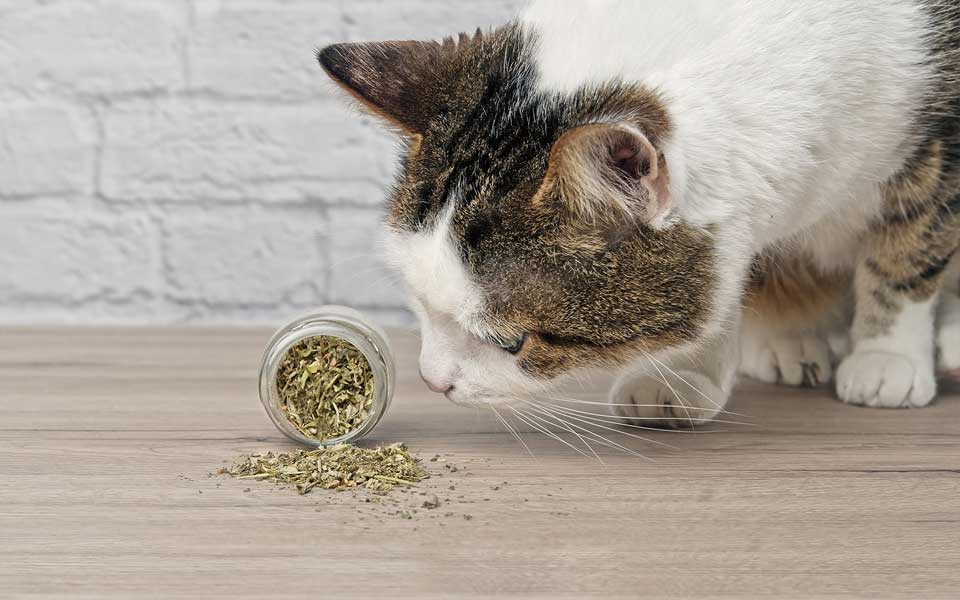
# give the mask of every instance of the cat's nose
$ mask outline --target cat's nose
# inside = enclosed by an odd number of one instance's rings
[[[425,376],[422,370],[420,370],[420,376],[430,390],[439,394],[444,394],[452,389],[453,389],[453,383],[447,380],[432,379]]]

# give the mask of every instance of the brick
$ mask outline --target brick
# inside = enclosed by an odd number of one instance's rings
[[[163,227],[163,247],[165,272],[170,285],[170,297],[180,302],[204,302],[231,305],[319,304],[322,300],[325,267],[322,254],[324,223],[319,211],[288,209],[284,211],[266,210],[259,207],[221,207],[214,212],[197,207],[174,207],[165,216]]]
[[[383,249],[381,244],[383,213],[379,210],[368,209],[332,208],[328,211],[329,222],[330,282],[329,298],[335,302],[354,306],[371,307],[400,308],[406,305],[403,289],[399,284],[399,275],[385,265]]]
[[[0,211],[0,299],[53,300],[64,303],[85,301],[95,298],[110,300],[127,298],[136,294],[149,294],[156,289],[159,265],[154,247],[152,230],[148,221],[140,216],[117,216],[82,213],[65,207],[37,203],[33,206],[18,206]]]
[[[93,125],[82,114],[60,106],[33,104],[0,107],[0,196],[79,194],[87,193],[92,188],[96,137]]]
[[[342,40],[345,34],[338,3],[330,2],[298,3],[256,0],[233,0],[227,3],[217,1],[201,0],[197,5],[196,25],[188,46],[191,69],[191,87],[227,95],[288,100],[330,96],[334,89],[315,59],[315,49]]]
[[[345,40],[430,38],[505,22],[523,1],[336,0],[0,0],[0,243],[0,322],[202,322],[279,324],[319,304],[332,301],[357,306],[384,324],[411,324],[403,293],[378,246],[380,216],[395,164],[395,139],[370,118],[349,109],[314,61],[314,47]],[[94,191],[125,204],[109,207],[92,197]],[[102,107],[102,138],[90,104]]]
[[[175,0],[100,0],[102,1],[21,2],[17,8],[6,10],[0,22],[0,73],[4,73],[0,85],[27,91],[68,90],[97,95],[181,87],[183,77],[180,53],[180,33],[186,22],[186,3]]]
[[[105,196],[116,199],[217,200],[238,200],[289,201],[323,199],[336,195],[339,183],[361,181],[384,187],[391,175],[395,152],[390,141],[337,101],[323,104],[258,106],[247,104],[235,105],[173,99],[157,102],[136,103],[113,111],[106,118],[106,144],[103,157],[102,178]]]

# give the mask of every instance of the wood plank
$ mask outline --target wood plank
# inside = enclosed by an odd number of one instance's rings
[[[522,428],[532,459],[489,413],[459,408],[430,393],[416,380],[414,336],[393,333],[401,381],[391,410],[369,442],[404,441],[425,459],[440,453],[446,462],[425,462],[435,476],[414,490],[367,502],[363,492],[315,493],[304,496],[271,485],[207,476],[227,461],[252,450],[292,448],[267,421],[256,396],[256,371],[269,331],[233,329],[126,329],[0,329],[0,597],[125,598],[186,596],[199,598],[330,597],[444,598],[449,597],[583,598],[588,597],[726,598],[737,597],[955,598],[960,583],[960,394],[955,385],[930,409],[905,411],[868,410],[840,405],[824,390],[790,390],[745,383],[731,409],[748,416],[755,426],[714,425],[696,433],[636,432],[673,448],[621,436],[615,438],[651,460],[599,449],[604,465]],[[578,397],[601,401],[604,382],[600,377]],[[435,511],[421,507],[434,494],[442,501]]]

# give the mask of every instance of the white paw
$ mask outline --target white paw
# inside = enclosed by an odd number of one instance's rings
[[[679,370],[675,375],[665,373],[667,384],[658,375],[651,376],[632,374],[620,378],[610,391],[610,406],[612,414],[626,419],[628,423],[650,425],[667,428],[681,428],[698,426],[711,420],[721,411],[727,400],[727,395],[706,376],[696,372]]]
[[[742,355],[740,371],[751,378],[770,383],[780,383],[793,386],[816,386],[830,381],[833,375],[830,346],[825,338],[810,334],[792,337],[772,335],[768,337],[753,335],[744,335],[741,346]]]
[[[918,361],[907,356],[888,352],[874,351],[859,351],[853,353],[842,362],[837,373],[837,392],[841,400],[850,404],[884,408],[902,408],[927,406],[934,398],[937,390],[933,367],[928,361]]]

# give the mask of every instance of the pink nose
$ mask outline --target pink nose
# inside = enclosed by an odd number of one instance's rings
[[[446,381],[435,381],[425,376],[421,369],[420,375],[423,380],[431,391],[441,394],[448,392],[453,388],[453,383]]]

